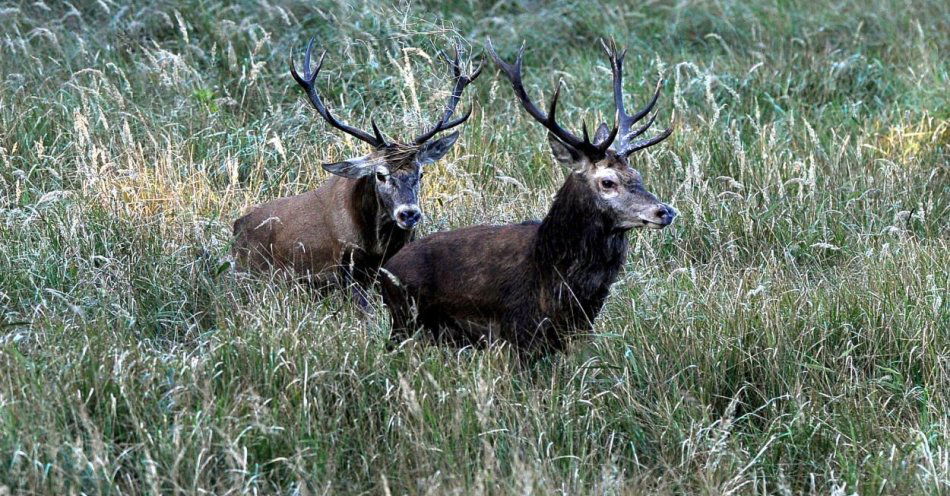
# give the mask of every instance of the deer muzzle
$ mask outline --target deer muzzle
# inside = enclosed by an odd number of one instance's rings
[[[407,205],[399,205],[394,211],[393,216],[397,224],[401,229],[408,230],[412,229],[423,219],[423,215],[418,205],[412,204]]]
[[[678,213],[674,208],[666,204],[658,203],[640,213],[639,218],[645,223],[647,227],[654,229],[661,229],[671,224]]]

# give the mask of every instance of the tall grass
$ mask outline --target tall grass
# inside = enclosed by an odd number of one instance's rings
[[[557,2],[288,2],[144,1],[132,6],[101,2],[0,2],[0,464],[0,493],[440,493],[943,494],[950,492],[950,223],[948,67],[950,8],[946,2],[842,1],[827,6],[803,1]],[[679,121],[674,138],[633,158],[650,188],[683,214],[670,230],[631,234],[632,255],[588,341],[527,370],[505,349],[476,352],[410,345],[392,353],[384,348],[389,325],[385,309],[365,318],[342,294],[318,300],[302,288],[263,278],[238,278],[227,269],[231,222],[252,204],[314,188],[326,177],[318,165],[362,152],[363,145],[330,130],[304,103],[287,73],[286,59],[312,36],[329,51],[319,85],[337,114],[358,126],[374,116],[391,135],[409,135],[439,111],[450,82],[434,53],[458,41],[479,50],[488,35],[507,59],[526,41],[525,79],[533,95],[550,95],[558,78],[565,82],[564,123],[610,119],[609,68],[595,41],[605,35],[627,46],[627,92],[642,103],[658,77],[666,79],[659,122]],[[424,178],[425,232],[540,217],[565,174],[551,162],[542,131],[520,111],[507,85],[489,67],[462,104],[476,109],[453,152]]]

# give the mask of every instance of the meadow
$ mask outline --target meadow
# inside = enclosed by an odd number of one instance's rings
[[[149,0],[69,2],[0,0],[0,439],[0,495],[27,494],[950,494],[950,62],[950,3],[943,1],[692,0],[631,2],[451,0],[446,2]],[[440,111],[450,80],[436,54],[458,42],[480,54],[489,35],[506,60],[525,42],[525,83],[534,98],[549,98],[558,79],[564,82],[558,118],[574,128],[612,119],[609,65],[597,42],[603,36],[627,46],[626,92],[638,108],[663,77],[657,128],[677,119],[672,138],[631,158],[649,189],[681,212],[666,231],[632,231],[629,261],[588,338],[561,354],[525,368],[508,348],[476,351],[413,344],[387,351],[389,320],[384,307],[367,317],[344,295],[315,299],[308,289],[268,277],[235,275],[230,261],[231,223],[252,204],[313,189],[328,176],[319,165],[366,152],[364,145],[327,127],[290,79],[286,60],[312,36],[329,52],[318,84],[335,114],[359,127],[375,118],[390,135],[408,137]],[[507,82],[486,59],[485,74],[467,90],[460,107],[475,109],[452,153],[425,173],[422,234],[479,223],[506,223],[541,217],[566,173],[553,163],[542,129],[521,110]]]

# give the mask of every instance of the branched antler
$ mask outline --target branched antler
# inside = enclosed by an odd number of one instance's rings
[[[304,59],[303,77],[297,72],[292,54],[289,62],[291,74],[297,83],[305,90],[312,105],[317,111],[331,126],[367,143],[378,149],[390,146],[376,124],[371,118],[372,134],[346,124],[332,115],[323,102],[315,87],[315,83],[326,54],[325,49],[321,54],[315,68],[311,71],[311,58],[314,39],[310,38]],[[464,88],[475,80],[481,72],[482,68],[481,63],[472,74],[463,74],[460,60],[462,49],[457,47],[455,57],[451,60],[443,54],[444,58],[453,72],[455,80],[455,85],[441,118],[432,128],[414,139],[414,144],[420,145],[430,139],[438,133],[455,127],[466,121],[471,114],[471,109],[463,116],[454,120],[450,120],[461,97]]]
[[[304,73],[303,78],[297,73],[292,53],[289,61],[291,74],[296,81],[306,92],[312,105],[318,112],[331,126],[340,130],[377,148],[382,148],[388,145],[378,128],[374,120],[371,120],[373,135],[344,123],[336,118],[328,111],[314,85],[323,63],[326,51],[322,52],[315,69],[311,72],[311,55],[314,41],[312,37],[308,44],[304,61]]]
[[[503,61],[497,54],[489,38],[487,47],[493,59],[511,83],[517,97],[526,111],[561,141],[579,151],[593,157],[602,157],[617,135],[618,127],[614,126],[605,140],[594,144],[590,141],[586,125],[582,125],[582,139],[562,127],[556,122],[555,114],[560,91],[560,82],[557,86],[546,114],[535,105],[529,98],[523,85],[521,73],[522,63],[525,46],[521,47],[514,63],[510,64]]]
[[[651,116],[645,124],[635,130],[631,131],[631,127],[646,116],[655,107],[662,85],[662,79],[658,81],[656,89],[650,102],[634,115],[628,115],[624,109],[623,96],[623,62],[627,50],[618,52],[613,42],[609,44],[602,39],[601,43],[603,48],[610,60],[613,77],[613,89],[616,111],[619,118],[619,138],[616,143],[615,150],[619,155],[626,156],[635,151],[649,147],[662,141],[671,135],[673,127],[668,128],[658,136],[645,140],[633,141],[633,139],[647,131],[656,119],[656,112]]]
[[[442,117],[430,130],[418,136],[414,141],[415,144],[421,144],[432,138],[437,133],[450,129],[463,123],[471,116],[472,108],[461,117],[455,120],[449,121],[461,97],[462,92],[466,86],[474,81],[481,73],[483,64],[480,62],[474,72],[467,75],[463,73],[460,60],[462,52],[462,48],[457,45],[454,59],[449,59],[445,52],[441,53],[442,57],[452,70],[454,75],[455,83],[453,90],[448,100]]]

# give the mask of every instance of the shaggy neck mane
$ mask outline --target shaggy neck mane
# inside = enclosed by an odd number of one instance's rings
[[[591,299],[600,300],[599,306],[609,287],[614,281],[625,260],[627,241],[624,231],[617,230],[613,219],[597,208],[592,190],[579,174],[571,173],[557,194],[547,215],[539,227],[535,249],[535,259],[542,273],[549,273],[558,282],[566,282],[579,300]]]
[[[370,175],[357,179],[353,191],[353,196],[352,200],[358,214],[360,223],[364,226],[374,226],[378,223],[379,211],[379,203],[373,181],[376,180]]]
[[[356,208],[360,229],[360,234],[365,243],[366,247],[372,251],[383,250],[395,230],[399,230],[389,213],[382,210],[378,199],[373,176],[369,175],[357,180],[354,189],[353,204]]]

